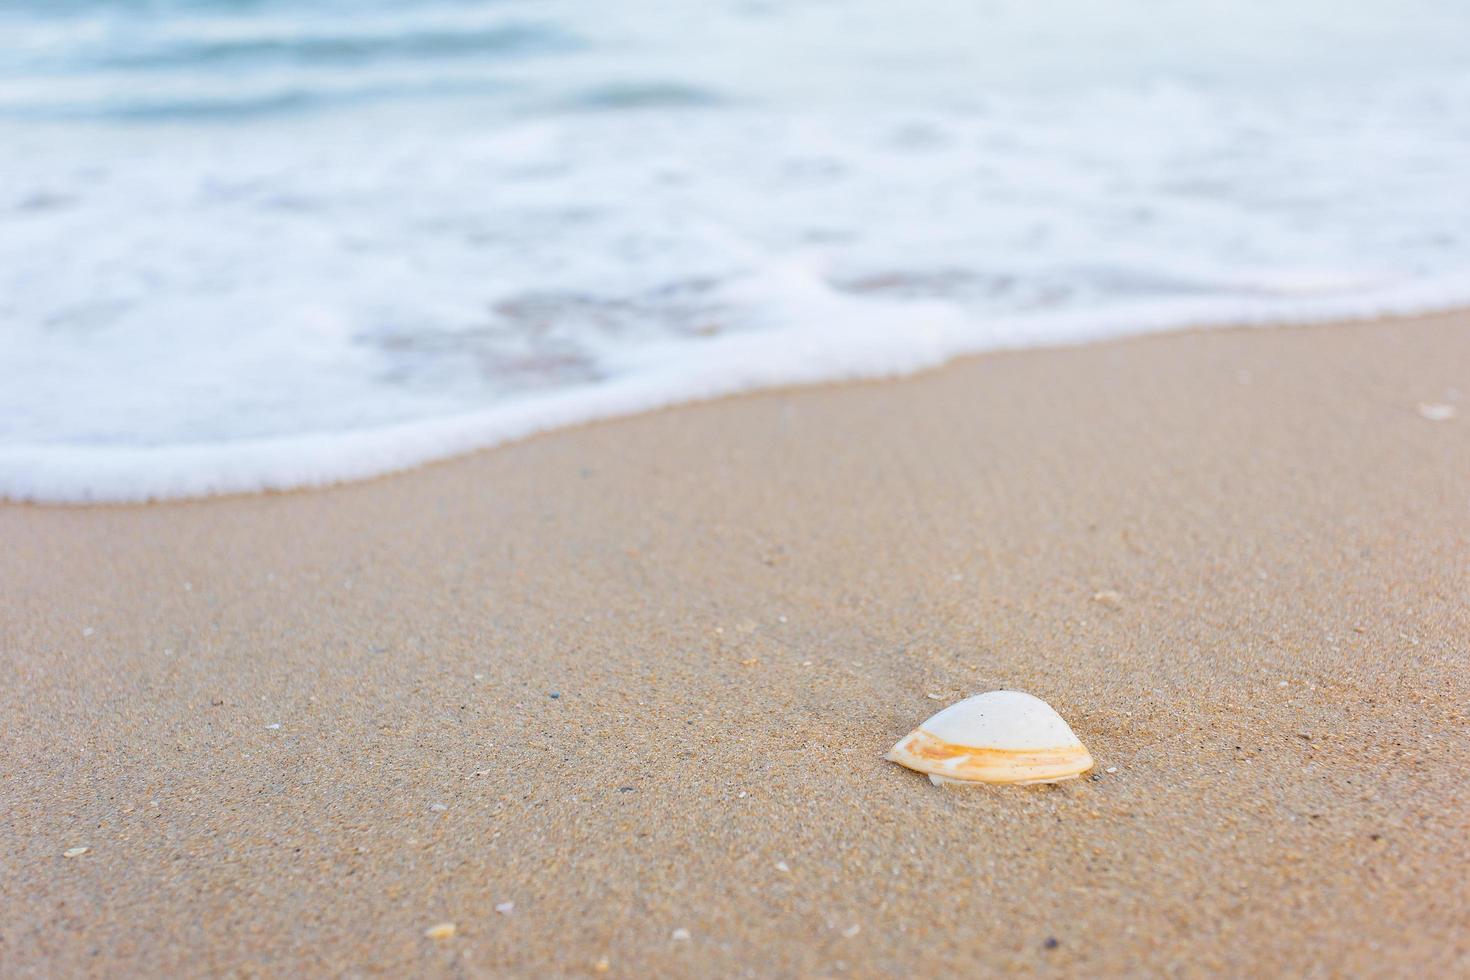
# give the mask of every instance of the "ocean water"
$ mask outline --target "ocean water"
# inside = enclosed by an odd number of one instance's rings
[[[45,501],[134,500],[294,487],[364,477],[566,424],[762,386],[909,372],[969,351],[1070,342],[1193,325],[1286,322],[1434,309],[1470,302],[1470,4],[1460,0],[939,0],[916,6],[881,0],[707,0],[682,4],[541,0],[0,0],[0,496]]]

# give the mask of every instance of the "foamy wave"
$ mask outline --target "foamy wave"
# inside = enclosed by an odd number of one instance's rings
[[[712,398],[780,386],[897,377],[941,365],[957,356],[996,349],[1079,342],[1191,327],[1301,324],[1422,313],[1470,306],[1470,276],[1356,294],[1293,300],[1261,299],[1225,307],[1207,302],[1178,302],[1117,310],[1108,315],[1070,313],[994,323],[983,334],[949,305],[932,303],[885,311],[829,291],[797,267],[775,275],[812,317],[813,328],[797,336],[761,334],[732,337],[711,343],[694,358],[674,349],[650,356],[632,376],[526,398],[511,404],[450,417],[368,429],[216,443],[132,448],[44,446],[0,446],[0,496],[19,501],[58,503],[123,503],[317,487],[374,477],[508,443],[540,432]],[[895,331],[892,316],[902,317],[904,331]]]
[[[127,5],[21,0],[0,11],[0,495],[29,500],[133,500],[296,487],[369,476],[563,425],[772,385],[902,374],[966,353],[1206,324],[1331,319],[1460,305],[1469,268],[1470,6],[1452,0],[1181,0],[1113,0],[1103,15],[1092,0],[938,0],[919,18],[883,0],[812,4],[719,0],[690,9],[634,0],[588,15],[580,2],[548,0],[531,8],[442,0],[265,0],[247,7],[204,0]]]

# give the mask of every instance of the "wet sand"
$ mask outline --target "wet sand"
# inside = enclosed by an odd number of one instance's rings
[[[1470,400],[1448,421],[1425,419],[1417,406],[1470,398],[1470,315],[1371,324],[1195,333],[976,358],[909,380],[765,393],[566,431],[397,476],[332,490],[136,507],[0,507],[0,753],[0,972],[5,975],[972,976],[1005,972],[1447,976],[1470,968]],[[1093,776],[1054,787],[945,789],[882,759],[891,744],[944,702],[997,686],[1031,690],[1059,708],[1099,762]]]

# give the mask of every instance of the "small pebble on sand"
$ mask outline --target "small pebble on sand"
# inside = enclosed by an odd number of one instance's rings
[[[1121,608],[1122,602],[1122,594],[1115,590],[1108,589],[1095,592],[1092,596],[1092,601],[1111,609],[1117,609]]]
[[[1114,774],[1118,772],[1118,767],[1107,767],[1104,771],[1108,774]]]
[[[69,858],[77,857],[85,854],[89,852],[90,848],[86,846],[80,846],[67,849],[63,852],[63,856]]]
[[[274,723],[266,725],[267,730],[277,730],[282,727],[280,723]]]
[[[943,696],[940,694],[931,692],[925,695],[928,699],[938,701],[943,700]]]
[[[437,802],[430,805],[430,810],[434,812],[442,812],[447,811],[448,807],[442,803]]]
[[[431,926],[424,931],[424,936],[433,940],[442,940],[451,938],[456,934],[457,928],[455,924],[450,922],[445,922]]]
[[[791,869],[787,863],[783,861],[778,861],[775,865],[778,871],[785,873],[789,873]]]
[[[610,960],[606,957],[602,957],[596,961],[593,968],[596,973],[607,973],[610,969]]]
[[[686,928],[676,928],[671,935],[671,939],[675,941],[688,941],[691,937],[690,931]]]
[[[87,627],[82,629],[82,634],[84,637],[88,637],[92,636],[95,632],[94,628],[90,627]]]
[[[514,909],[514,901],[501,902],[495,906],[495,911],[501,914],[508,915],[512,913]]]
[[[858,935],[861,930],[861,926],[858,924],[854,924],[843,930],[843,936],[847,938],[852,938]]]

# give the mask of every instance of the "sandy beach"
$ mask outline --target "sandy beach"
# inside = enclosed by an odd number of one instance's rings
[[[1005,973],[1446,976],[1470,972],[1470,404],[1443,420],[1419,409],[1470,395],[1470,315],[1376,323],[1191,333],[978,357],[911,379],[763,393],[565,431],[388,478],[321,491],[127,507],[0,506],[0,746],[0,974],[7,976],[391,975],[558,976],[973,976]],[[944,703],[999,686],[1034,692],[1062,712],[1099,762],[1092,776],[1056,786],[943,788],[882,759],[889,746]]]

